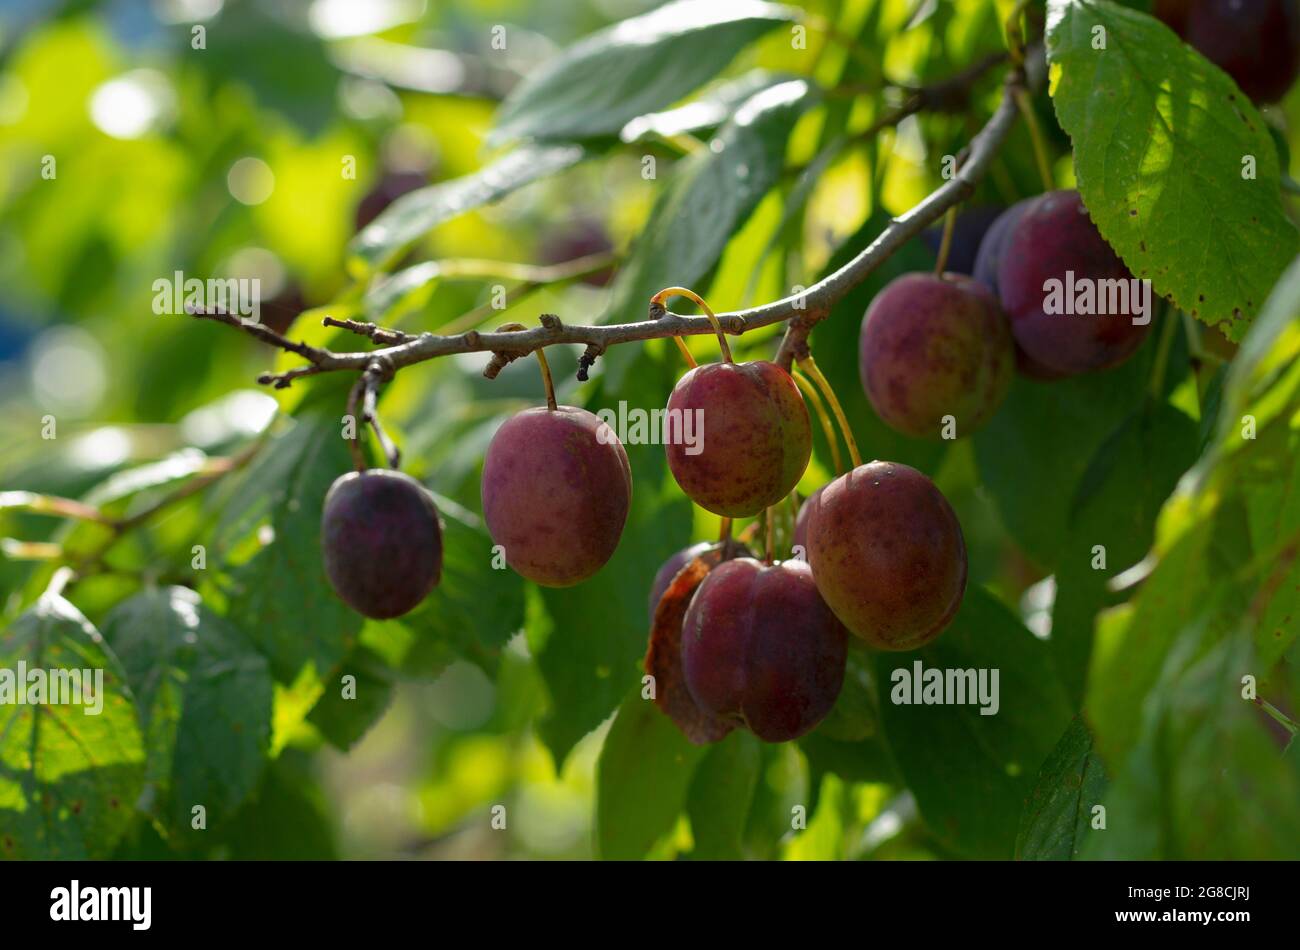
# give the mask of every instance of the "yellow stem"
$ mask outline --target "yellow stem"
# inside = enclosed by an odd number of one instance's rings
[[[835,475],[841,474],[843,470],[841,454],[834,424],[816,387],[805,377],[796,371],[791,374],[807,400],[813,405],[814,415],[819,419],[831,452]]]
[[[862,464],[857,445],[841,405],[828,381],[821,372],[810,353],[797,361],[800,368],[817,384],[835,416],[849,450],[851,461],[854,469]]]
[[[556,411],[558,407],[555,395],[553,380],[549,365],[544,353],[544,347],[539,347],[535,352],[540,367],[549,411]],[[528,328],[520,323],[509,323],[498,328],[498,332],[514,332],[523,331]]]
[[[951,249],[958,207],[954,205],[945,215],[941,242],[937,259],[935,272],[940,278],[944,274]]]
[[[1050,192],[1055,186],[1043,134],[1027,92],[1023,89],[1017,89],[1014,94],[1016,103],[1026,123],[1033,147],[1037,167],[1045,189]]]
[[[691,300],[703,309],[717,335],[724,362],[730,363],[734,362],[725,334],[717,317],[704,299],[694,292],[686,288],[680,287],[671,287],[660,291],[651,298],[651,304],[664,305],[665,301],[674,296],[681,296]]]
[[[691,368],[695,368],[698,364],[691,353],[688,347],[680,336],[674,336],[673,339],[686,362]]]

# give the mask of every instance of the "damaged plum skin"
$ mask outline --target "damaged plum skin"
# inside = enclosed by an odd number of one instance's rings
[[[374,619],[387,619],[403,615],[419,604],[440,581],[443,553],[439,516],[432,496],[416,479],[392,469],[345,473],[334,482],[327,493],[322,514],[321,543],[325,571],[338,596],[357,612]]]
[[[848,632],[823,601],[807,564],[797,560],[767,566],[749,557],[727,561],[713,570],[696,592],[683,622],[682,649],[685,681],[696,703],[716,716],[740,722],[764,742],[783,742],[801,737],[822,721],[834,705],[844,681]]]
[[[945,497],[924,474],[903,464],[876,461],[857,467],[829,484],[812,501],[807,530],[809,561],[818,589],[831,609],[852,633],[879,650],[902,651],[920,648],[939,636],[955,616],[963,597],[967,579],[967,554],[959,521]]]
[[[1131,273],[1094,225],[1077,191],[1051,191],[1034,199],[1015,223],[999,259],[997,285],[1003,309],[1010,319],[1012,334],[1023,355],[1022,367],[1038,378],[1065,377],[1112,368],[1126,361],[1137,351],[1151,328],[1151,314],[1146,314],[1147,323],[1134,323],[1133,313],[1097,314],[1047,313],[1048,281],[1056,280],[1066,284],[1072,271],[1076,283],[1087,280],[1100,288],[1102,281],[1131,281]]]
[[[652,583],[648,607],[648,614],[652,623],[659,602],[678,573],[696,558],[709,550],[713,546],[708,542],[700,542],[682,549],[673,554],[657,571]]]
[[[666,451],[670,471],[685,494],[706,510],[725,517],[749,517],[781,500],[795,487],[809,463],[812,445],[811,425],[807,409],[792,377],[773,362],[757,361],[743,364],[717,363],[694,367],[677,383],[668,401],[669,420],[675,437],[678,422],[702,409],[702,450],[692,456],[683,438],[669,438]]]
[[[944,416],[954,416],[959,434],[970,434],[988,421],[1004,401],[1014,375],[1014,347],[1008,324],[993,293],[982,283],[957,274],[912,273],[895,279],[874,298],[864,317],[859,342],[859,366],[863,388],[878,416],[895,431],[917,438],[938,439],[943,435]]]
[[[517,573],[545,587],[569,587],[589,578],[604,566],[616,549],[629,512],[632,490],[630,467],[625,450],[612,429],[592,413],[580,408],[561,406],[552,411],[544,407],[525,410],[505,422],[494,436],[485,457],[481,482],[482,508],[492,541],[503,547],[506,561]]]

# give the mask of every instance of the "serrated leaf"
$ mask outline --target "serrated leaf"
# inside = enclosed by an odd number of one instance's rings
[[[1072,717],[1063,686],[1058,679],[1045,643],[1036,639],[1008,609],[979,588],[969,589],[952,626],[925,650],[880,655],[877,660],[882,720],[890,748],[928,826],[945,844],[966,855],[986,859],[1006,859],[1013,855],[1022,803],[1029,794],[1037,771]],[[986,670],[990,688],[993,669],[998,671],[997,712],[982,716],[980,701],[968,695],[963,705],[904,704],[904,683],[911,683],[918,660],[925,670]]]
[[[106,858],[127,829],[144,780],[145,754],[132,697],[121,667],[99,633],[70,602],[47,594],[16,620],[0,638],[0,704],[0,859],[81,860]],[[55,671],[90,671],[91,680],[64,681],[70,689],[81,683],[83,705],[50,702]],[[42,702],[18,705],[18,691],[30,699],[31,672],[40,670],[47,685]],[[27,682],[19,682],[19,663],[24,664]],[[102,672],[102,690],[93,677]]]
[[[629,120],[672,104],[722,70],[742,48],[780,24],[794,21],[796,10],[753,0],[679,0],[646,14],[623,21],[581,40],[531,75],[513,91],[499,109],[489,141],[497,143],[511,139],[570,140],[617,134]]]
[[[392,671],[380,656],[363,646],[356,646],[341,664],[324,679],[324,691],[307,718],[333,746],[343,750],[349,749],[374,725],[390,704],[394,677]]]
[[[1104,0],[1050,0],[1047,24],[1047,53],[1056,72],[1052,95],[1061,124],[1072,137],[1078,187],[1097,227],[1137,277],[1151,279],[1156,292],[1210,325],[1220,324],[1231,339],[1240,340],[1281,273],[1297,251],[1297,232],[1282,208],[1277,150],[1258,111],[1225,73],[1183,43],[1159,20]],[[1243,161],[1254,159],[1255,177],[1245,176]]]
[[[671,831],[685,804],[688,788],[697,763],[703,758],[706,749],[691,745],[672,723],[637,689],[624,700],[606,736],[597,765],[595,825],[598,854],[606,860],[634,860],[644,857],[659,838]]]
[[[525,185],[577,164],[587,154],[581,147],[570,145],[525,146],[513,151],[473,174],[416,190],[400,197],[354,238],[349,246],[349,256],[358,263],[354,270],[365,272],[382,267],[397,256],[401,250],[426,234],[436,226],[471,209],[492,202]]]
[[[141,727],[148,742],[148,780],[152,788],[147,807],[173,835],[190,836],[195,805],[206,810],[206,828],[215,827],[238,808],[259,783],[269,743],[273,684],[265,658],[256,652],[245,636],[203,605],[196,593],[182,587],[146,591],[120,604],[103,620],[104,635],[119,657],[138,700]]]
[[[1092,809],[1102,803],[1107,787],[1104,766],[1094,753],[1091,733],[1082,717],[1076,715],[1040,770],[1036,784],[1022,816],[1015,856],[1017,860],[1070,860],[1077,857],[1091,829]]]

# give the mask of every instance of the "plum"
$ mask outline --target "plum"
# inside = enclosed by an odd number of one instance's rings
[[[691,445],[684,438],[667,438],[666,454],[672,475],[687,496],[706,510],[727,517],[749,517],[785,498],[799,481],[811,457],[812,437],[809,414],[792,376],[772,362],[757,361],[741,364],[727,362],[697,366],[681,378],[670,395],[667,408],[670,428],[698,418],[702,444]]]
[[[826,717],[837,700],[844,679],[847,655],[847,631],[823,601],[807,563],[797,560],[767,566],[749,557],[727,561],[713,570],[696,591],[683,623],[682,652],[685,682],[697,705],[720,718],[741,723],[767,743],[789,741],[807,733]]]
[[[709,542],[700,542],[682,549],[671,556],[657,571],[652,583],[648,607],[648,612],[652,622],[656,608],[672,581],[683,568],[712,547]]]
[[[962,601],[967,578],[967,555],[960,524],[943,494],[919,471],[898,463],[875,461],[858,467],[828,484],[810,509],[807,539],[810,566],[823,599],[850,631],[877,649],[899,651],[920,648],[937,637],[950,623]]]
[[[814,491],[801,505],[796,516],[792,539],[792,546],[797,549],[802,549],[802,559],[807,561],[807,548],[808,524],[812,509],[816,506],[816,501],[827,486],[822,486]]]
[[[1300,5],[1294,0],[1156,0],[1152,11],[1191,46],[1231,76],[1246,95],[1257,102],[1268,103],[1280,101],[1293,85],[1300,70]]]
[[[979,281],[956,274],[911,273],[895,279],[875,296],[863,319],[859,345],[859,368],[864,391],[879,416],[894,430],[913,437],[937,439],[942,436],[945,416],[953,416],[962,435],[978,429],[996,412],[1006,396],[1015,371],[1014,347],[1009,326],[993,293]]]
[[[325,497],[321,523],[321,546],[326,574],[338,596],[357,612],[374,619],[387,619],[403,615],[419,604],[440,581],[443,555],[441,528],[433,497],[416,479],[392,469],[345,473],[333,482]]]
[[[1129,271],[1094,225],[1077,191],[1053,191],[1035,198],[1015,222],[1005,244],[998,265],[997,289],[1016,343],[1025,356],[1023,362],[1041,376],[1064,377],[1111,368],[1124,362],[1137,351],[1150,329],[1150,313],[1140,322],[1136,302],[1128,289],[1136,286]],[[1069,288],[1090,286],[1098,302],[1108,297],[1105,288],[1124,286],[1129,303],[1105,314],[1049,312],[1052,281],[1066,288],[1061,302],[1068,302]]]
[[[552,409],[541,407],[523,411],[505,422],[494,435],[484,459],[481,488],[484,516],[492,540],[503,547],[506,561],[517,573],[546,587],[569,587],[591,577],[609,560],[617,546],[629,512],[632,489],[630,468],[626,452],[612,429],[595,415],[581,408],[562,406]]]
[[[973,277],[997,293],[997,272],[1006,243],[1020,218],[1033,199],[1031,198],[1019,201],[1001,213],[985,233],[978,250],[972,272]]]

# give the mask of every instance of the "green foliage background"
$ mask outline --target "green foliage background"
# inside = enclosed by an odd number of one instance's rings
[[[1050,385],[1018,380],[999,415],[977,436],[935,445],[897,436],[874,416],[857,380],[857,331],[870,297],[895,275],[935,264],[924,244],[912,242],[845,300],[810,339],[866,454],[926,470],[957,507],[971,554],[971,588],[951,630],[917,655],[851,654],[844,694],[830,719],[799,743],[768,747],[739,732],[710,748],[693,748],[640,692],[650,578],[670,553],[719,529],[675,488],[659,447],[630,445],[635,504],[618,553],[594,579],[572,590],[542,590],[493,567],[477,493],[482,454],[497,424],[543,397],[529,360],[484,381],[480,356],[444,358],[402,371],[379,406],[411,472],[437,493],[446,528],[444,582],[416,611],[394,622],[364,621],[334,598],[321,571],[317,532],[324,490],[351,463],[339,430],[348,380],[323,376],[274,393],[253,386],[258,372],[299,362],[224,327],[151,311],[155,278],[280,273],[302,296],[292,336],[346,350],[365,342],[319,324],[323,313],[436,332],[487,301],[509,273],[466,278],[466,261],[539,262],[570,228],[598,220],[622,258],[608,289],[567,280],[537,289],[484,326],[555,312],[568,322],[640,320],[654,290],[683,283],[726,309],[777,299],[835,269],[941,182],[942,157],[957,154],[999,101],[998,69],[973,85],[967,112],[925,114],[872,137],[860,134],[898,101],[886,83],[932,83],[1002,48],[1010,2],[881,0],[678,5],[615,32],[597,32],[653,2],[220,3],[197,50],[183,6],[50,1],[0,16],[0,488],[79,498],[126,517],[261,438],[253,462],[150,519],[61,596],[43,595],[58,564],[7,541],[0,563],[0,664],[105,668],[104,716],[65,707],[0,707],[0,858],[604,857],[609,858],[1300,858],[1300,754],[1284,723],[1300,711],[1300,490],[1300,278],[1291,181],[1300,96],[1261,114],[1217,71],[1131,2],[1053,0],[1044,7],[1050,76],[1032,105],[1048,138],[1056,187],[1079,187],[1107,240],[1170,303],[1164,331],[1119,369]],[[575,352],[552,348],[561,400],[590,407],[661,408],[682,364],[669,342],[612,349],[580,385]],[[1001,712],[889,703],[889,673],[914,662],[1001,670]],[[75,564],[111,540],[104,527],[0,508],[0,536],[55,545]],[[423,159],[432,182],[357,235],[352,212],[396,155]],[[1004,205],[1042,190],[1022,121],[971,203]],[[231,197],[231,166],[259,157],[275,176],[268,199],[248,206]],[[134,97],[145,103],[138,128],[114,128],[101,107]],[[732,342],[739,358],[770,357],[779,327]],[[825,483],[833,469],[820,433],[803,491]],[[798,33],[808,11],[854,42],[856,55],[814,23]],[[340,698],[341,677],[356,677],[357,699]],[[711,358],[716,342],[693,338],[697,357]]]

